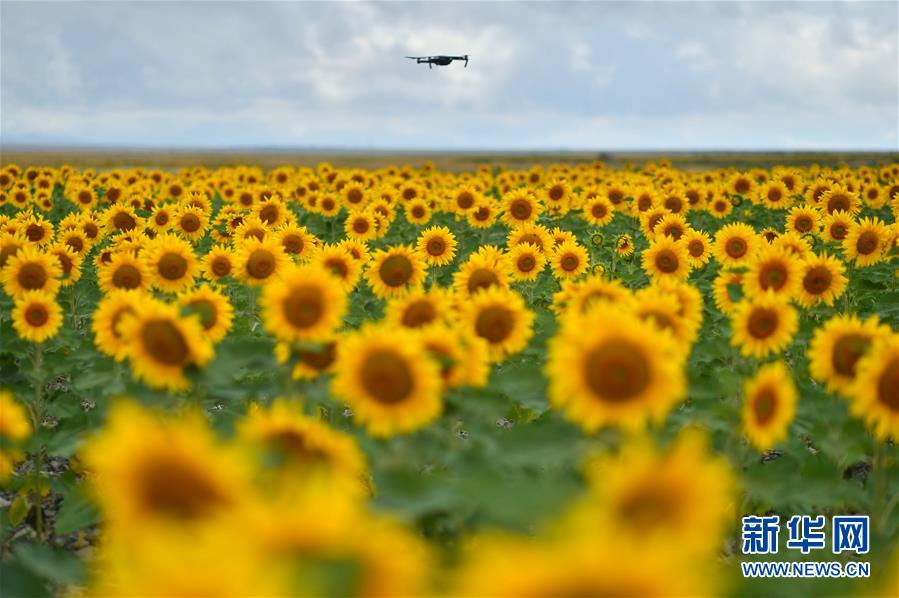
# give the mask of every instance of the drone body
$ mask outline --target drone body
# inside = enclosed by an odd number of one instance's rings
[[[443,55],[418,57],[408,56],[405,58],[416,60],[416,64],[428,64],[429,68],[433,68],[434,65],[442,66],[446,66],[450,64],[455,60],[464,61],[466,69],[468,64],[469,57],[467,54],[462,56],[451,56]]]

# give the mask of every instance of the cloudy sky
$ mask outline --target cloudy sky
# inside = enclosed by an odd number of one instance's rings
[[[4,2],[0,3],[0,141],[8,147],[19,144],[89,144],[167,147],[289,147],[450,149],[897,149],[898,114],[897,2],[465,2],[425,3],[399,2],[179,2]],[[466,70],[459,64],[431,70],[403,58],[404,54],[469,53],[472,61]]]

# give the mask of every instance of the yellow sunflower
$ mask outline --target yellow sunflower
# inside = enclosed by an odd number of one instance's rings
[[[570,311],[576,314],[584,314],[598,302],[607,302],[622,307],[630,307],[635,299],[633,295],[619,280],[609,280],[600,275],[592,275],[576,282],[564,281],[562,290],[553,297],[553,310],[560,315]]]
[[[660,421],[685,392],[685,379],[681,355],[671,335],[658,331],[654,324],[641,320],[631,312],[605,302],[598,304],[583,315],[570,312],[563,320],[559,332],[550,341],[548,347],[546,373],[549,380],[549,399],[552,406],[565,412],[566,417],[590,432],[607,425],[617,425],[629,428],[640,428],[651,420]]]
[[[670,333],[685,356],[689,353],[690,347],[695,338],[698,331],[697,321],[684,317],[681,312],[683,306],[678,295],[671,291],[672,284],[654,284],[635,293],[633,303],[630,308],[640,319],[652,323],[658,330]]]
[[[56,294],[60,287],[60,278],[62,274],[62,269],[56,257],[33,246],[22,246],[18,251],[10,254],[0,274],[6,293],[13,298],[21,297],[30,292],[37,291],[52,296]],[[15,247],[11,243],[8,247]]]
[[[235,256],[232,250],[224,245],[215,245],[203,256],[202,263],[203,275],[208,281],[219,283],[229,276],[234,272],[235,262]]]
[[[346,293],[352,292],[361,277],[362,263],[353,257],[349,249],[341,245],[334,245],[326,244],[319,248],[311,259],[309,263],[319,264],[336,279],[340,281],[341,286]]]
[[[135,289],[143,291],[149,289],[151,282],[151,275],[144,261],[140,259],[131,252],[123,251],[113,255],[110,261],[98,267],[97,279],[100,289],[106,294],[116,289],[129,290]]]
[[[821,303],[830,306],[843,294],[848,283],[848,279],[845,275],[845,267],[842,261],[832,256],[825,254],[817,255],[812,253],[810,257],[803,260],[799,272],[799,278],[802,282],[798,285],[795,297],[799,304],[807,308]]]
[[[755,230],[750,225],[742,223],[733,223],[723,227],[716,232],[714,244],[714,254],[719,263],[725,267],[731,267],[744,265],[754,256],[760,245],[760,240]]]
[[[222,340],[231,328],[233,316],[233,308],[227,297],[220,291],[209,285],[204,284],[182,293],[178,297],[179,303],[187,312],[198,316],[207,338],[214,343]]]
[[[596,196],[588,201],[584,207],[584,219],[595,226],[600,227],[604,226],[610,223],[614,216],[614,207],[610,200],[606,197],[600,196]]]
[[[508,235],[506,245],[511,248],[519,244],[526,243],[534,245],[543,253],[548,254],[553,250],[553,240],[549,231],[544,226],[536,224],[529,224],[513,228]]]
[[[873,265],[883,260],[890,236],[884,222],[877,218],[865,218],[857,223],[850,224],[848,234],[842,242],[842,248],[846,259],[852,259],[857,266],[864,267]]]
[[[785,298],[768,291],[745,299],[736,306],[731,316],[731,325],[732,329],[731,344],[740,347],[743,355],[762,358],[773,353],[780,353],[789,345],[798,327],[798,314]]]
[[[795,417],[798,394],[789,370],[781,360],[761,366],[755,376],[744,383],[744,401],[742,411],[742,422],[744,434],[758,450],[765,451],[772,448],[779,442],[787,438],[790,425]]]
[[[331,387],[335,396],[348,404],[355,418],[372,436],[389,436],[412,431],[426,425],[439,416],[442,410],[441,389],[442,384],[438,364],[427,356],[419,337],[412,331],[371,325],[345,336],[340,342]]]
[[[691,268],[690,261],[684,244],[668,236],[658,236],[642,254],[641,261],[644,271],[654,280],[670,279],[681,280],[688,278]]]
[[[152,276],[152,282],[154,287],[163,292],[176,293],[192,286],[199,269],[199,263],[189,242],[172,234],[162,234],[148,244],[140,256]]]
[[[809,362],[809,372],[813,378],[826,384],[829,391],[848,394],[857,376],[857,365],[860,359],[871,350],[872,345],[878,340],[890,334],[890,327],[880,323],[875,315],[864,321],[854,315],[839,315],[832,318],[816,330],[809,344],[808,354]]]
[[[841,211],[837,211],[828,215],[824,219],[822,227],[826,240],[842,243],[847,237],[851,227],[854,223],[854,221],[849,213]]]
[[[854,383],[847,389],[852,402],[850,408],[853,414],[863,419],[873,431],[876,437],[884,441],[890,438],[899,439],[899,335],[894,333],[878,338],[873,346],[857,363],[857,373]]]
[[[448,323],[453,317],[453,298],[450,290],[433,285],[428,291],[419,288],[411,291],[407,295],[390,299],[386,307],[385,321],[394,325],[412,329],[421,329]]]
[[[170,230],[174,231],[191,241],[196,242],[204,237],[209,223],[209,217],[208,213],[198,207],[183,205],[176,209],[172,215]]]
[[[510,191],[502,197],[503,214],[501,220],[509,226],[514,227],[526,224],[534,224],[539,217],[542,207],[540,203],[530,190],[523,188]]]
[[[21,339],[34,343],[41,343],[55,336],[58,332],[63,322],[62,311],[52,295],[43,291],[28,291],[15,298],[12,314],[13,327]]]
[[[529,243],[522,243],[512,247],[509,252],[509,261],[512,266],[512,276],[515,280],[522,281],[534,281],[544,269],[546,264],[546,258],[545,254],[541,252],[537,246]]]
[[[321,266],[317,265],[293,266],[287,269],[276,279],[266,285],[263,289],[261,301],[263,318],[266,329],[274,336],[280,340],[288,342],[307,341],[319,341],[328,339],[341,323],[347,304],[346,294],[334,277]]]
[[[419,335],[425,350],[439,362],[441,377],[446,388],[453,388],[464,385],[478,387],[487,385],[490,369],[488,344],[481,338],[462,331],[459,327],[453,327],[443,324],[439,324],[421,330]]]
[[[271,280],[275,279],[291,262],[276,239],[268,236],[262,240],[251,238],[244,240],[236,249],[236,267],[234,273],[235,277],[253,286],[260,286]]]
[[[464,330],[485,340],[489,346],[491,361],[500,362],[507,356],[518,353],[525,348],[533,334],[532,326],[535,314],[528,309],[524,299],[517,293],[509,289],[492,286],[473,295],[461,306],[460,320]]]
[[[377,237],[377,227],[375,219],[369,211],[365,210],[357,210],[349,213],[344,223],[344,230],[347,238],[363,242],[371,240]]]
[[[133,313],[135,307],[144,295],[139,291],[113,290],[107,294],[98,302],[97,307],[92,316],[92,322],[91,326],[94,333],[94,343],[97,349],[113,358],[120,363],[128,356],[128,344],[118,331],[118,325],[125,314]]]
[[[365,274],[367,280],[375,295],[382,298],[388,298],[402,295],[423,284],[426,274],[426,266],[418,253],[409,246],[403,245],[395,245],[375,252],[371,265]]]
[[[840,185],[834,185],[826,191],[820,197],[820,204],[823,211],[830,215],[839,211],[848,213],[850,216],[854,216],[861,210],[861,201],[857,194]]]
[[[812,206],[806,205],[797,205],[792,208],[788,214],[786,220],[786,229],[801,235],[810,233],[815,234],[820,230],[821,218],[819,211]]]
[[[757,253],[748,263],[748,269],[743,280],[743,287],[746,293],[753,296],[767,292],[789,299],[793,297],[801,283],[800,274],[801,262],[785,251],[772,248],[766,248]]]
[[[586,249],[573,240],[568,240],[558,245],[551,254],[550,262],[553,274],[558,279],[574,279],[586,272],[590,265],[589,260],[589,256]]]
[[[211,360],[214,354],[211,342],[205,335],[199,318],[195,316],[181,317],[177,305],[164,303],[148,297],[143,297],[134,304],[133,311],[124,313],[116,329],[128,346],[127,353],[134,375],[151,387],[178,390],[189,388],[190,383],[184,375],[184,368],[192,366],[202,367]]]
[[[305,261],[311,256],[318,245],[318,239],[313,235],[304,227],[292,224],[288,224],[278,229],[275,233],[275,237],[282,247],[283,251],[297,261],[301,262]]]
[[[419,235],[416,246],[419,253],[429,265],[441,266],[450,263],[454,258],[456,253],[457,241],[455,236],[447,227],[441,226],[434,226],[425,230]]]
[[[712,250],[712,241],[708,234],[702,231],[698,231],[693,229],[688,229],[680,240],[687,253],[687,259],[691,268],[696,269],[706,265],[711,258]]]
[[[48,253],[56,257],[61,268],[62,274],[60,281],[61,286],[65,287],[73,285],[80,280],[82,273],[81,266],[83,261],[83,257],[74,251],[70,246],[63,243],[55,243],[48,248]]]
[[[474,208],[466,213],[466,220],[471,227],[479,229],[486,229],[491,227],[495,223],[498,212],[498,207],[495,201],[488,197],[481,196],[478,200]]]

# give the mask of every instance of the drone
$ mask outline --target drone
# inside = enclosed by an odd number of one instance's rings
[[[469,56],[468,54],[461,56],[447,56],[443,55],[422,57],[406,56],[407,58],[415,60],[417,64],[428,64],[430,70],[434,66],[432,65],[445,66],[449,65],[455,60],[464,61],[466,69],[468,64]]]

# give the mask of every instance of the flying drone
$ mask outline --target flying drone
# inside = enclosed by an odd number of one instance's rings
[[[406,56],[406,58],[416,60],[416,64],[428,64],[430,70],[434,66],[432,65],[445,66],[450,65],[455,60],[464,61],[466,69],[468,64],[469,57],[467,54],[462,56],[448,56],[444,55],[434,56],[426,56],[422,57]]]

